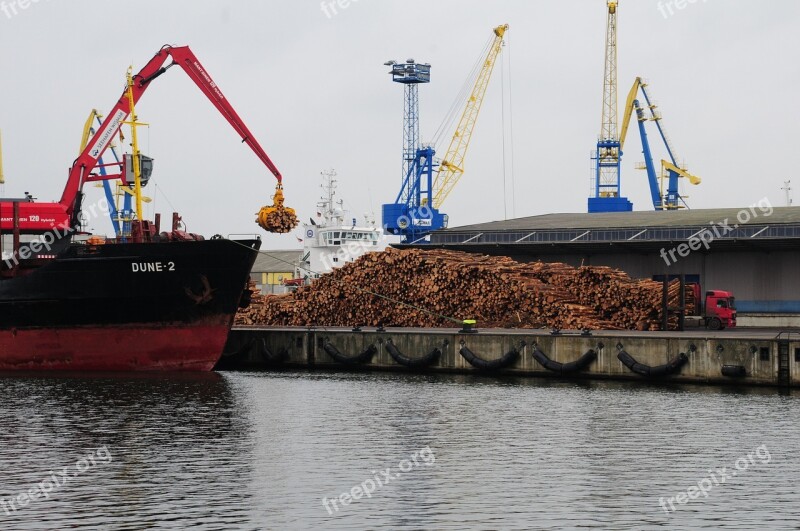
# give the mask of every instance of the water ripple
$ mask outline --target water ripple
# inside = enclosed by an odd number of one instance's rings
[[[383,374],[278,373],[260,374],[117,376],[1,376],[0,501],[9,501],[65,467],[75,476],[48,495],[6,514],[0,504],[0,529],[310,529],[554,529],[577,528],[624,529],[793,529],[800,526],[800,497],[793,485],[800,472],[797,396],[776,391],[682,386],[651,387],[616,383],[562,383],[550,380]],[[387,468],[401,476],[375,489],[370,495],[328,511],[322,503],[376,478]],[[674,498],[723,467],[737,474],[683,504]],[[104,446],[113,457],[76,475],[76,462]],[[419,460],[401,473],[398,466],[416,452]],[[419,451],[429,447],[436,462],[424,461]],[[734,467],[750,453],[752,458],[743,471]],[[676,510],[665,512],[661,502],[670,498]]]

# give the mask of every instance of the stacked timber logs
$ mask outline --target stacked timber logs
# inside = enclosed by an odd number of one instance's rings
[[[692,285],[685,285],[685,315],[698,315],[699,309],[696,305],[694,289]]]
[[[299,221],[294,212],[281,206],[277,207],[266,215],[266,223],[268,226],[270,232],[279,233],[279,234],[288,233],[298,225]]]
[[[507,257],[490,256],[443,250],[403,250],[389,249],[383,252],[369,253],[290,294],[255,296],[249,308],[238,312],[236,323],[241,325],[310,326],[363,326],[458,327],[463,319],[476,319],[479,327],[586,329],[623,329],[658,330],[662,322],[662,283],[649,280],[633,280],[625,273],[608,267],[588,266],[576,268],[562,263],[519,263]],[[677,281],[669,285],[669,306],[676,307],[679,302],[680,287]],[[671,319],[671,327],[677,325],[677,319]]]

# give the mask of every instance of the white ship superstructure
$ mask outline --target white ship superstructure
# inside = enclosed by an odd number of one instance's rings
[[[324,179],[322,186],[323,194],[317,206],[316,218],[311,218],[310,223],[303,225],[303,249],[299,266],[295,273],[295,284],[306,283],[320,276],[357,259],[368,252],[384,250],[388,245],[382,228],[376,225],[374,214],[365,214],[361,224],[343,208],[343,200],[335,198],[337,180],[335,170],[321,172]]]

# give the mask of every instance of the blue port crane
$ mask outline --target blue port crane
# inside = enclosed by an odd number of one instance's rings
[[[438,162],[435,158],[436,151],[432,145],[420,145],[419,140],[418,84],[430,82],[430,65],[418,63],[411,59],[402,64],[391,60],[385,64],[392,67],[391,73],[394,82],[405,84],[404,135],[403,170],[401,188],[394,202],[382,205],[382,219],[384,228],[389,234],[400,235],[403,243],[415,243],[424,240],[431,231],[447,227],[449,217],[440,211],[440,207],[464,173],[464,161],[493,70],[503,45],[503,37],[509,25],[502,25],[494,28],[488,52],[482,62],[470,94],[445,156]]]
[[[674,210],[686,207],[685,196],[681,195],[679,189],[679,179],[684,178],[693,185],[700,184],[701,178],[692,174],[678,164],[674,149],[663,127],[661,115],[649,94],[646,82],[637,76],[628,94],[620,135],[620,156],[622,153],[631,119],[635,110],[645,163],[640,168],[646,170],[654,210]],[[657,174],[645,125],[649,121],[655,122],[660,137],[669,156],[669,160],[661,159],[661,171]],[[649,113],[645,111],[638,98],[640,91]]]
[[[641,78],[637,78],[628,96],[621,132],[618,131],[617,31],[619,0],[607,0],[607,14],[601,131],[592,157],[594,164],[588,208],[588,213],[617,212],[633,211],[633,204],[621,194],[621,163],[625,139],[633,110],[636,110],[645,159],[644,167],[647,171],[653,205],[656,210],[673,210],[686,206],[684,199],[679,192],[679,178],[685,178],[693,184],[699,184],[700,179],[687,171],[677,163],[674,150],[664,132],[661,120]],[[654,121],[670,157],[670,161],[662,160],[661,183],[656,173],[644,124],[647,121]],[[637,97],[640,89],[651,113],[647,116]],[[664,184],[665,175],[668,182],[665,190]]]
[[[419,63],[412,59],[407,59],[405,63],[390,61],[384,64],[391,67],[392,82],[404,84],[403,159],[400,190],[394,203],[382,205],[382,220],[386,231],[391,234],[402,235],[404,242],[413,241],[433,226],[446,226],[447,221],[445,216],[421,206],[430,204],[435,164],[434,159],[435,152],[432,146],[421,147],[419,140],[419,84],[429,84],[431,65]]]

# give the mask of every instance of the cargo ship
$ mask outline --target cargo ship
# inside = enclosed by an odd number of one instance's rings
[[[180,230],[174,213],[172,230],[161,232],[159,214],[152,223],[143,217],[141,191],[151,176],[153,160],[139,152],[136,133],[137,119],[134,106],[153,80],[178,64],[217,108],[278,181],[272,205],[262,207],[255,222],[269,232],[286,233],[298,225],[294,210],[284,207],[281,174],[188,47],[163,46],[138,74],[128,71],[125,91],[91,137],[86,133],[81,153],[71,166],[60,202],[38,202],[29,194],[19,199],[0,199],[0,241],[3,250],[0,265],[0,371],[41,370],[102,371],[210,371],[219,359],[238,308],[248,304],[250,292],[244,288],[262,241],[256,236],[235,240],[216,236],[210,239]],[[87,233],[83,223],[85,207],[84,185],[92,181],[117,181],[136,199],[136,209],[123,224],[128,231],[108,239]],[[101,159],[124,123],[130,126],[132,153],[107,165]]]
[[[105,243],[71,242],[55,255],[36,256],[16,264],[7,260],[2,263],[0,281],[0,370],[57,370],[102,371],[155,370],[210,371],[220,357],[237,309],[247,303],[242,295],[261,242],[257,239],[245,240],[212,239],[197,241],[155,241],[144,243]]]

